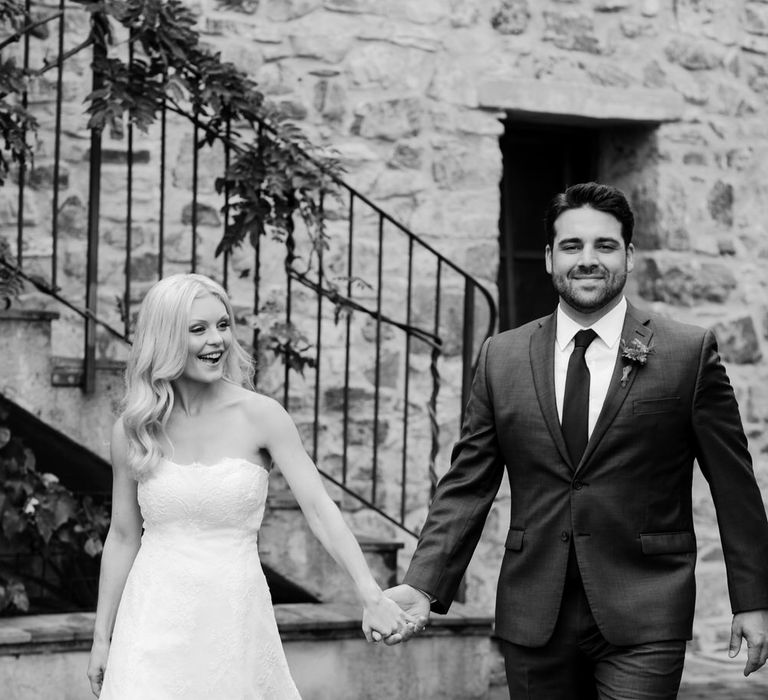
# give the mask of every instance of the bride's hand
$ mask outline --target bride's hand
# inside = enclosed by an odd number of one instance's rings
[[[90,681],[91,689],[94,695],[98,698],[101,692],[109,649],[109,643],[94,642],[90,654],[87,675]]]
[[[397,641],[409,627],[411,632],[406,636],[411,636],[416,625],[416,619],[402,610],[399,605],[389,598],[382,594],[364,605],[362,629],[368,642],[378,642],[385,638],[393,641]]]

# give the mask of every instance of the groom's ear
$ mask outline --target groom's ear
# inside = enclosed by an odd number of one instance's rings
[[[551,275],[552,273],[552,250],[549,244],[545,248],[545,265],[547,273]]]

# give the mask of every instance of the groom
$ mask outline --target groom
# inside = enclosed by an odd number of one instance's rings
[[[454,449],[451,468],[440,483],[404,582],[387,593],[416,616],[447,612],[477,543],[505,470],[511,486],[510,522],[498,585],[495,635],[501,640],[511,698],[550,700],[676,697],[694,613],[696,541],[693,529],[691,486],[694,459],[708,480],[717,513],[733,613],[730,655],[735,656],[745,638],[749,647],[745,676],[763,666],[768,655],[768,526],[735,399],[710,331],[639,311],[621,294],[633,265],[633,214],[623,193],[611,186],[590,183],[575,185],[555,197],[546,213],[546,266],[561,300],[554,314],[489,339],[483,346],[460,438]],[[409,630],[386,641],[392,644],[411,635]]]

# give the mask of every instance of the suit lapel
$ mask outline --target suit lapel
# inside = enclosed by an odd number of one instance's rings
[[[532,334],[529,348],[531,365],[536,395],[546,424],[554,443],[564,460],[573,468],[563,436],[557,410],[554,382],[554,347],[556,331],[556,315],[552,314],[540,322],[539,328]]]
[[[622,387],[621,381],[625,364],[621,359],[621,346],[618,351],[617,358],[603,407],[577,470],[581,469],[594,452],[597,446],[616,416],[628,394],[638,373],[639,368],[633,366]],[[634,339],[638,339],[646,345],[650,345],[654,330],[649,325],[650,319],[629,303],[627,310],[621,336],[628,344]]]

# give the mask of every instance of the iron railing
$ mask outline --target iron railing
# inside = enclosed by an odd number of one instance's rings
[[[129,123],[121,140],[84,127],[82,114],[65,114],[64,93],[86,74],[97,89],[99,78],[85,69],[83,51],[67,56],[66,14],[81,11],[61,1],[55,36],[59,59],[47,65],[56,72],[56,82],[32,81],[34,100],[25,92],[21,100],[54,114],[53,127],[37,136],[54,142],[30,163],[20,162],[15,183],[7,183],[6,190],[16,187],[16,261],[5,261],[40,291],[62,303],[70,313],[59,322],[70,324],[60,346],[70,352],[78,315],[82,322],[83,391],[94,391],[98,352],[113,358],[122,352],[109,338],[130,342],[134,309],[148,285],[170,272],[198,271],[218,279],[228,289],[241,319],[258,319],[249,338],[255,357],[262,359],[257,382],[260,390],[278,396],[295,418],[324,477],[363,506],[372,509],[414,536],[419,523],[407,518],[413,499],[426,505],[436,485],[442,442],[458,432],[480,343],[495,329],[496,311],[492,296],[478,281],[343,180],[334,175],[335,192],[320,201],[326,244],[321,245],[299,225],[280,242],[261,236],[250,253],[241,248],[214,261],[213,248],[230,224],[228,191],[216,196],[210,182],[210,171],[228,169],[232,153],[227,138],[202,148],[196,115],[162,107],[159,122],[143,135]],[[62,195],[66,189],[86,194],[87,229],[84,238],[71,228],[62,232]],[[40,170],[51,173],[50,219],[30,225],[29,203],[45,200],[29,190]],[[72,156],[72,144],[88,137],[87,171]],[[303,373],[291,370],[290,355],[302,350],[312,358]],[[31,62],[28,34],[23,41],[20,59],[28,70]],[[120,288],[118,303],[105,305],[104,290]],[[288,337],[282,345],[269,330],[265,318]],[[179,201],[192,197],[178,226]],[[262,123],[259,138],[273,138],[269,124]],[[114,257],[121,246],[123,259],[118,265]],[[124,192],[123,207],[115,204]],[[142,198],[139,218],[136,199]]]

